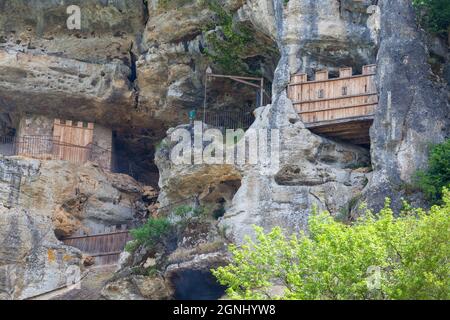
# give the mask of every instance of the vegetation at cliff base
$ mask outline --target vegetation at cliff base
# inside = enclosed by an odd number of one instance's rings
[[[429,169],[417,172],[417,185],[431,202],[435,204],[441,203],[442,199],[442,195],[441,191],[444,186],[450,189],[450,139],[449,139],[443,143],[433,146],[430,152],[428,163],[428,168]]]
[[[450,26],[450,1],[440,0],[413,0],[413,3],[418,13],[419,18],[422,25],[428,30],[435,33],[443,35],[448,35]]]
[[[280,228],[274,228],[270,233],[265,233],[262,228],[256,227],[256,240],[247,239],[242,247],[229,246],[233,261],[228,265],[212,271],[221,284],[228,287],[227,294],[232,299],[416,299],[450,299],[450,191],[444,189],[444,205],[434,207],[428,212],[410,207],[397,218],[386,201],[386,207],[377,214],[367,211],[366,215],[352,225],[346,225],[337,221],[326,212],[313,214],[309,221],[309,235],[303,234],[286,237]]]

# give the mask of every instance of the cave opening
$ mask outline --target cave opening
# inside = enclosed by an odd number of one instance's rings
[[[177,300],[217,300],[224,296],[226,287],[219,284],[216,278],[211,273],[209,270],[185,270],[176,274],[171,278],[175,289],[174,298]]]
[[[155,142],[150,133],[146,132],[133,133],[116,131],[113,132],[114,142],[113,148],[114,152],[113,167],[113,172],[125,174],[129,175],[142,184],[157,188],[159,179],[159,170],[154,162],[155,148],[154,146]]]

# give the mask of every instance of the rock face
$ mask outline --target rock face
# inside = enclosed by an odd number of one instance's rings
[[[70,236],[76,232],[102,233],[107,227],[125,224],[132,225],[137,217],[147,214],[142,198],[142,187],[130,177],[124,175],[107,173],[89,163],[81,166],[62,161],[44,161],[13,157],[0,157],[0,240],[2,244],[0,251],[0,290],[2,299],[22,299],[38,295],[59,288],[79,273],[82,267],[82,254],[78,249],[63,245],[57,238]]]
[[[313,134],[305,128],[286,96],[285,92],[281,92],[275,98],[273,104],[261,110],[255,122],[249,130],[257,130],[264,129],[279,132],[280,150],[279,168],[272,170],[261,165],[242,168],[242,184],[233,199],[232,206],[226,213],[220,225],[227,231],[227,236],[235,242],[242,242],[245,236],[253,234],[253,225],[263,226],[267,231],[276,226],[282,226],[289,234],[307,228],[307,219],[314,205],[320,210],[327,210],[334,215],[342,214],[344,216],[348,214],[350,201],[361,193],[368,181],[368,174],[351,168],[363,168],[369,166],[370,160],[366,149],[331,141]]]
[[[21,113],[28,112],[54,117],[96,122],[114,130],[119,162],[125,167],[134,167],[137,175],[154,178],[156,165],[159,171],[159,210],[151,209],[153,216],[166,216],[176,227],[175,233],[154,248],[139,248],[132,254],[124,253],[116,277],[105,286],[102,295],[107,299],[219,298],[224,290],[211,278],[210,269],[228,262],[225,246],[229,242],[242,243],[245,236],[253,234],[252,224],[268,229],[281,225],[288,234],[307,229],[307,220],[314,206],[339,218],[348,218],[357,213],[356,205],[365,200],[372,209],[380,209],[386,196],[393,197],[394,208],[399,207],[403,187],[412,182],[416,170],[425,167],[430,143],[439,143],[450,136],[448,80],[450,73],[448,47],[438,41],[430,41],[416,25],[410,0],[366,0],[217,0],[218,8],[201,1],[55,1],[35,1],[15,0],[0,2],[0,134],[12,134]],[[82,258],[79,251],[64,246],[56,238],[87,230],[94,233],[109,225],[132,224],[136,216],[145,217],[150,213],[143,199],[156,196],[154,190],[147,190],[129,176],[106,173],[89,163],[83,166],[63,162],[31,160],[18,157],[1,157],[0,162],[0,239],[4,245],[0,249],[0,298],[26,298],[55,288],[65,283],[71,266],[80,267]],[[259,163],[175,165],[169,157],[175,143],[166,137],[156,149],[155,144],[175,130],[168,127],[191,129],[186,124],[188,112],[204,105],[205,69],[210,65],[215,73],[237,73],[225,66],[229,60],[246,72],[263,77],[272,86],[271,103],[255,111],[255,122],[243,138],[251,140],[254,131],[272,132],[268,144],[274,143],[276,166]],[[321,137],[307,130],[287,97],[286,90],[292,74],[304,72],[310,75],[326,66],[333,76],[341,66],[351,66],[354,70],[376,62],[379,103],[371,133],[371,150]],[[242,111],[244,106],[256,109],[255,90],[227,80],[208,81],[206,104],[209,111]],[[67,30],[67,8],[70,4],[80,5],[82,30]],[[225,34],[238,37],[246,45],[231,50],[226,43]],[[192,208],[185,218],[176,213],[180,206]],[[409,198],[419,205],[421,195],[415,194]],[[214,46],[214,39],[224,46]],[[252,39],[245,43],[245,34]]]
[[[134,105],[135,93],[130,82],[133,56],[139,54],[139,42],[146,17],[143,2],[139,0],[110,2],[106,1],[84,0],[76,2],[70,1],[54,1],[34,2],[15,0],[2,2],[0,6],[0,68],[2,76],[0,80],[0,103],[3,112],[29,112],[53,116],[63,115],[67,117],[85,121],[101,122],[110,125],[119,123],[119,119],[126,119]],[[67,23],[70,16],[67,12],[68,7],[75,4],[80,8],[81,30],[68,30]]]
[[[377,79],[380,102],[376,114],[374,123],[371,129],[372,159],[374,170],[374,176],[368,188],[366,198],[370,205],[377,209],[383,205],[384,197],[393,195],[395,207],[400,207],[400,197],[405,196],[401,191],[401,186],[412,182],[416,170],[423,169],[426,165],[428,157],[429,145],[433,143],[439,143],[450,136],[450,108],[448,100],[448,88],[433,75],[428,60],[428,52],[423,32],[417,27],[413,10],[410,1],[381,1],[381,41],[377,59],[378,69]]]
[[[81,252],[77,249],[64,245],[56,239],[53,229],[51,220],[35,211],[22,209],[8,209],[0,205],[0,299],[23,299],[39,295],[66,285],[71,277],[81,274]]]
[[[91,164],[79,165],[63,161],[47,161],[31,160],[18,157],[0,158],[0,171],[4,177],[0,181],[2,185],[1,202],[26,209],[31,209],[53,219],[56,234],[60,236],[68,236],[77,231],[85,231],[91,233],[103,231],[105,227],[126,224],[131,225],[138,210],[142,207],[141,198],[142,187],[130,177],[125,175],[107,173]]]
[[[121,63],[95,64],[64,58],[46,55],[33,55],[29,53],[0,51],[0,71],[2,75],[0,79],[0,93],[3,112],[27,112],[45,115],[52,115],[57,118],[82,119],[99,123],[98,119],[109,119],[117,122],[119,118],[114,119],[108,116],[112,114],[120,114],[124,117],[130,112],[123,106],[132,106],[134,100],[128,79],[130,70]],[[64,110],[60,107],[64,105]]]
[[[214,52],[209,36],[222,37],[223,32],[218,12],[202,1],[185,1],[178,3],[164,1],[100,1],[96,0],[32,2],[21,0],[0,3],[0,74],[0,132],[7,132],[14,128],[15,120],[21,112],[43,114],[50,117],[94,122],[116,130],[117,151],[125,165],[122,171],[131,170],[147,182],[154,176],[148,171],[156,170],[153,164],[154,145],[160,141],[168,128],[187,121],[189,110],[202,107],[204,95],[205,71],[208,65],[214,66],[214,72],[221,73],[230,71],[214,62],[206,52]],[[240,12],[233,24],[245,25],[252,36],[238,58],[250,72],[258,72],[270,83],[278,54],[274,40],[272,20],[266,21],[270,1],[261,3],[251,0]],[[254,90],[228,80],[216,80],[209,83],[209,108],[231,111],[256,103]],[[69,30],[67,26],[69,4],[80,6],[81,30]],[[242,1],[217,0],[220,6],[233,13],[243,5]]]
[[[290,1],[284,6],[281,1],[274,1],[275,16],[277,17],[277,28],[279,45],[284,52],[285,57],[288,61],[289,71],[293,73],[301,71],[311,74],[314,69],[327,68],[331,70],[344,66],[353,66],[355,70],[360,70],[362,65],[375,62],[376,51],[376,26],[372,23],[371,18],[374,12],[367,9],[377,1],[368,0],[358,1],[304,0],[300,1]]]

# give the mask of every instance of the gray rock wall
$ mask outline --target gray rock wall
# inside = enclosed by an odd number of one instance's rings
[[[379,4],[381,9],[381,23],[380,46],[377,58],[377,81],[379,96],[379,105],[376,111],[375,120],[371,130],[371,151],[374,174],[366,193],[366,199],[373,208],[378,209],[383,205],[385,197],[393,197],[395,208],[400,207],[400,197],[409,198],[401,191],[405,185],[413,183],[415,172],[426,167],[430,144],[439,143],[450,136],[450,108],[448,98],[448,89],[432,71],[428,61],[429,53],[424,32],[418,28],[410,1],[404,0],[395,1],[381,0]],[[417,204],[424,204],[416,197],[412,197]]]

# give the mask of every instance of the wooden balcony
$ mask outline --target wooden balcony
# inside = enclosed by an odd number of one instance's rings
[[[329,78],[328,69],[316,72],[314,80],[308,81],[306,74],[297,74],[292,76],[288,92],[289,96],[306,127],[315,133],[361,145],[370,144],[369,129],[372,123],[375,110],[378,104],[378,96],[375,81],[376,65],[368,65],[363,67],[362,74],[354,76],[352,68],[341,68],[339,78]]]

